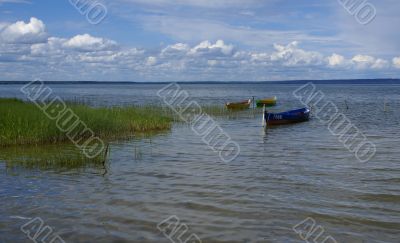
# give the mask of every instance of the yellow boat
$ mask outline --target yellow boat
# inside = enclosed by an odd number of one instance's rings
[[[260,100],[257,100],[256,105],[257,103],[257,107],[263,107],[264,105],[267,106],[275,106],[277,103],[277,97],[275,96],[273,97]]]
[[[227,109],[234,110],[238,110],[249,109],[251,104],[251,99],[248,100],[240,102],[236,102],[232,103],[231,102],[226,104]]]

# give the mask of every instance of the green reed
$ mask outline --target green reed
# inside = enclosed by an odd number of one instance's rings
[[[83,122],[93,131],[95,135],[105,140],[119,138],[128,138],[138,133],[142,133],[166,130],[171,128],[173,119],[160,109],[160,107],[150,106],[143,106],[100,108],[89,107],[87,105],[75,103],[68,103],[68,106],[79,118]],[[23,145],[55,144],[69,142],[69,140],[66,133],[57,128],[55,120],[50,119],[37,107],[34,104],[16,99],[4,99],[0,98],[0,146]]]
[[[107,150],[95,157],[90,159],[85,156],[79,149],[72,145],[66,145],[61,145],[20,146],[13,146],[1,149],[0,156],[0,161],[4,161],[7,168],[11,169],[13,168],[42,169],[40,170],[49,169],[57,170],[64,169],[79,169],[91,167],[104,169],[107,158]]]

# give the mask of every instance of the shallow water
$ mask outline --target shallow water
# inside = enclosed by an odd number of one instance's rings
[[[399,135],[400,85],[323,84],[318,86],[378,148],[374,158],[367,163],[361,163],[315,118],[309,122],[291,126],[283,126],[263,131],[260,115],[245,116],[234,119],[216,118],[219,124],[241,147],[240,157],[228,164],[221,162],[219,156],[209,148],[192,131],[188,125],[176,124],[170,132],[146,138],[112,143],[107,175],[103,176],[103,169],[57,170],[38,170],[23,168],[7,169],[5,161],[0,162],[0,196],[2,204],[0,211],[0,240],[7,242],[29,242],[28,238],[19,228],[31,218],[41,217],[47,224],[55,229],[66,242],[170,242],[157,228],[157,224],[172,215],[178,216],[204,242],[305,242],[293,231],[292,227],[310,216],[325,229],[325,236],[331,235],[338,242],[397,242],[400,234],[400,184]],[[274,110],[302,107],[291,93],[300,85],[276,84],[189,84],[182,87],[190,92],[192,100],[208,104],[220,104],[230,100],[241,100],[252,96],[263,97],[277,95],[280,103]],[[83,99],[95,105],[119,105],[161,103],[156,93],[164,85],[136,85],[52,85],[54,92],[65,99]],[[0,86],[0,97],[24,97],[18,90],[19,86]],[[384,113],[384,99],[388,103]]]

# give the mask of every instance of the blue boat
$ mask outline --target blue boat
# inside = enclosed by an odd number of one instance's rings
[[[303,108],[301,109],[293,110],[285,112],[279,113],[268,113],[268,111],[264,111],[264,119],[267,125],[267,126],[274,125],[280,125],[296,123],[304,122],[309,120],[310,116],[310,110],[307,108]]]

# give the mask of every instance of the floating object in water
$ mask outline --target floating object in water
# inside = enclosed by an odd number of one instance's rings
[[[277,97],[275,96],[273,97],[260,100],[257,100],[257,107],[263,107],[264,105],[268,107],[269,106],[275,106],[277,103]]]
[[[235,110],[240,110],[249,109],[251,104],[251,99],[248,100],[240,102],[234,102],[230,103],[232,102],[226,104],[226,106],[228,109]]]
[[[296,123],[304,122],[309,120],[310,114],[310,110],[307,108],[301,108],[303,109],[293,110],[289,111],[280,113],[269,113],[266,111],[264,111],[264,115],[265,123],[267,126],[274,125],[280,125]]]

